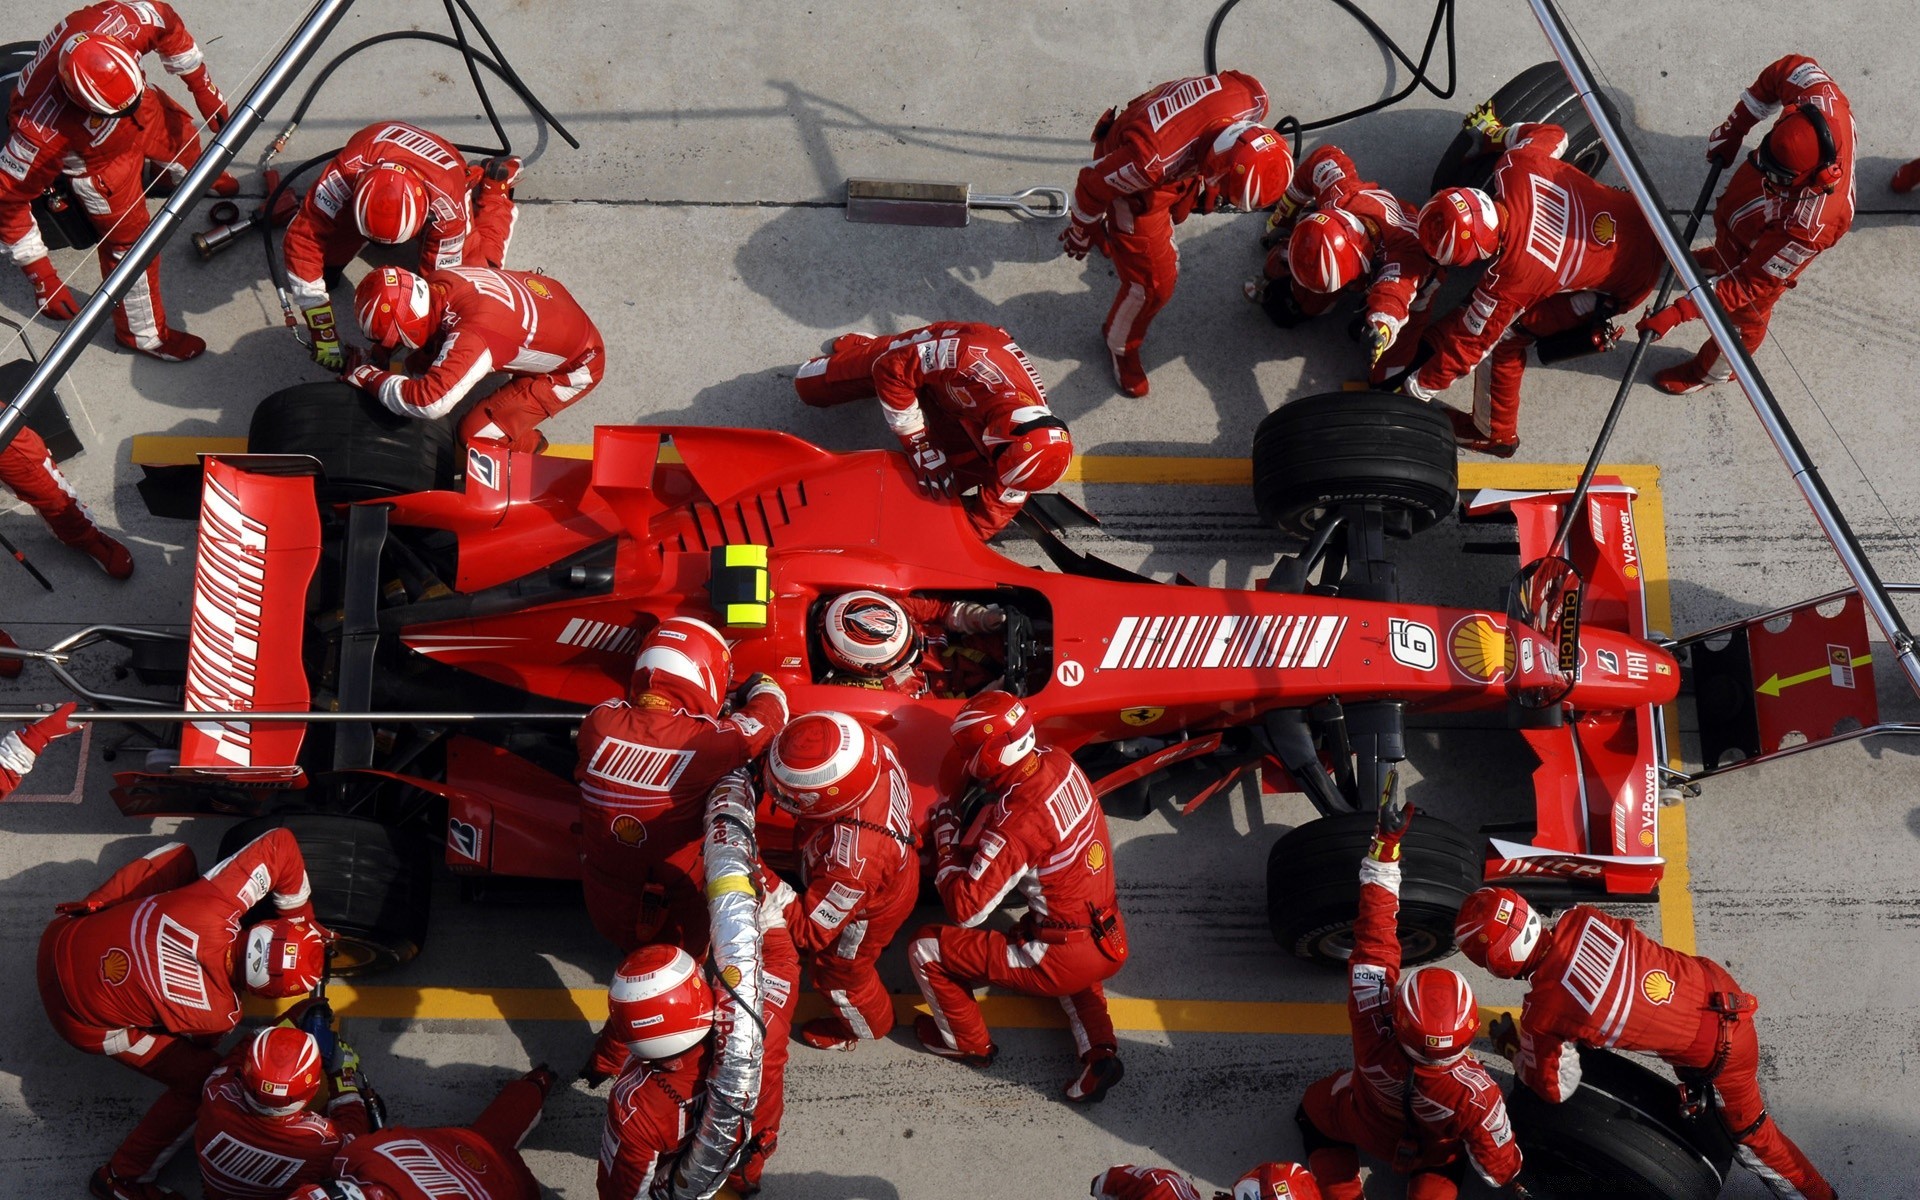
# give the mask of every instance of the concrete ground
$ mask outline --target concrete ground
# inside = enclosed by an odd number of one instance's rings
[[[498,87],[514,148],[531,158],[510,262],[566,280],[610,345],[606,383],[546,429],[555,442],[587,441],[592,423],[649,420],[780,427],[840,448],[882,444],[870,414],[801,410],[787,380],[825,336],[961,317],[1004,324],[1034,358],[1084,454],[1242,458],[1258,417],[1294,395],[1337,388],[1355,368],[1337,327],[1278,333],[1238,293],[1256,263],[1257,217],[1194,218],[1179,234],[1185,279],[1148,340],[1149,399],[1115,394],[1096,330],[1114,287],[1109,266],[1058,257],[1054,226],[985,214],[963,231],[848,225],[837,207],[847,176],[970,180],[980,192],[1071,181],[1096,115],[1157,81],[1198,71],[1209,6],[1148,3],[801,4],[511,3],[482,14],[528,84],[584,143],[579,151],[537,131]],[[1305,1084],[1348,1059],[1325,1014],[1340,980],[1278,957],[1264,928],[1264,847],[1309,812],[1302,800],[1236,794],[1183,819],[1164,811],[1114,831],[1135,955],[1119,978],[1127,1083],[1089,1111],[1056,1100],[1070,1058],[1066,1034],[1011,1013],[998,1065],[976,1073],[891,1041],[844,1057],[796,1048],[769,1196],[915,1198],[963,1191],[1073,1197],[1109,1162],[1168,1163],[1220,1187],[1257,1162],[1299,1152],[1289,1115]],[[1919,989],[1920,772],[1910,743],[1873,739],[1729,775],[1666,820],[1684,836],[1691,885],[1643,916],[1676,943],[1690,936],[1762,998],[1763,1077],[1775,1115],[1847,1196],[1910,1195],[1920,1148]],[[1759,361],[1885,578],[1920,578],[1912,529],[1920,504],[1920,410],[1907,402],[1919,363],[1920,205],[1884,190],[1893,167],[1920,151],[1916,67],[1876,4],[1847,0],[1808,23],[1805,5],[1763,0],[1731,29],[1723,7],[1575,0],[1568,11],[1670,206],[1697,194],[1704,139],[1763,65],[1791,49],[1815,54],[1851,93],[1858,119],[1860,220],[1782,305]],[[133,359],[99,333],[62,390],[89,450],[67,469],[107,526],[126,531],[141,573],[117,586],[49,540],[28,513],[0,514],[0,528],[56,582],[52,596],[0,563],[0,624],[29,645],[95,620],[179,626],[190,589],[191,530],[145,515],[127,458],[135,435],[240,436],[259,395],[321,374],[288,337],[254,245],[201,265],[182,236],[163,257],[166,301],[213,352],[189,366]],[[171,835],[212,854],[221,822],[127,822],[112,806],[100,736],[81,755],[62,747],[0,818],[0,989],[9,1028],[0,1038],[1,1169],[16,1195],[74,1195],[151,1096],[151,1086],[56,1041],[39,1019],[26,967],[50,909]],[[498,1082],[543,1059],[569,1072],[585,1054],[593,992],[614,961],[575,912],[462,906],[446,886],[426,955],[378,984],[347,1028],[401,1121],[464,1121]],[[1637,391],[1608,458],[1658,466],[1670,564],[1666,580],[1676,630],[1695,629],[1841,586],[1840,569],[1740,393],[1725,388],[1677,400]],[[1247,0],[1224,23],[1220,61],[1262,77],[1281,110],[1309,120],[1370,101],[1406,77],[1332,4]],[[1416,201],[1464,109],[1549,52],[1524,4],[1460,0],[1457,94],[1445,102],[1424,94],[1330,132],[1371,175]],[[1150,571],[1241,585],[1272,561],[1241,487],[1070,487],[1113,522],[1103,553]],[[405,116],[477,146],[491,138],[451,51],[382,47],[337,72],[287,152],[289,163],[326,151],[374,117]],[[1525,752],[1506,734],[1419,738],[1415,801],[1516,815],[1527,807]],[[1532,373],[1522,420],[1523,459],[1552,464],[1583,459],[1623,362],[1620,355]],[[603,1096],[575,1086],[552,1099],[527,1157],[553,1195],[589,1197]],[[234,98],[294,10],[203,0],[181,7]],[[1444,536],[1405,559],[1421,593],[1492,605],[1497,575],[1464,577]],[[362,0],[330,47],[394,28],[444,29],[437,5]],[[1426,0],[1379,0],[1366,8],[1405,44],[1425,34]],[[38,38],[63,10],[58,0],[23,0],[9,10],[10,38]],[[47,676],[0,685],[0,706],[56,698]],[[22,319],[31,293],[17,274],[0,270],[0,312]],[[1650,356],[1663,367],[1697,344],[1696,325]],[[90,289],[92,258],[63,251],[56,262]],[[1512,1003],[1517,993],[1479,977],[1486,1003]],[[164,1180],[192,1191],[191,1167],[177,1162]],[[1728,1196],[1765,1195],[1752,1177],[1735,1178]],[[1913,707],[1882,669],[1886,703]],[[889,960],[889,982],[910,992],[903,962]],[[240,162],[248,184],[263,136]]]

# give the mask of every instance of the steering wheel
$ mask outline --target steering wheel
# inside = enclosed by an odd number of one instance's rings
[[[1031,618],[1017,608],[1006,606],[1004,627],[1006,646],[1003,680],[1005,688],[1014,695],[1024,697],[1027,693],[1027,678],[1038,655],[1039,649]]]

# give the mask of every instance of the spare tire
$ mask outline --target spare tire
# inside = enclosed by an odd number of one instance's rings
[[[1288,402],[1264,418],[1256,430],[1251,452],[1254,499],[1262,521],[1294,536],[1310,536],[1327,513],[1343,503],[1368,503],[1408,514],[1412,532],[1422,531],[1451,514],[1458,501],[1457,454],[1451,423],[1439,409],[1406,396],[1379,392],[1346,392],[1315,395]]]
[[[1543,1198],[1609,1196],[1710,1200],[1719,1195],[1731,1160],[1731,1147],[1722,1134],[1711,1158],[1688,1140],[1698,1122],[1681,1125],[1673,1085],[1632,1061],[1606,1050],[1580,1049],[1584,1081],[1562,1104],[1549,1103],[1526,1086],[1515,1086],[1506,1106],[1527,1165],[1522,1178],[1532,1195]]]
[[[1276,941],[1293,956],[1334,966],[1344,965],[1352,951],[1352,932],[1359,900],[1359,866],[1371,840],[1376,821],[1375,813],[1337,814],[1313,820],[1286,833],[1272,846],[1267,866],[1267,897],[1270,928]],[[1403,967],[1437,960],[1454,953],[1453,927],[1461,903],[1482,884],[1484,855],[1482,839],[1448,822],[1423,812],[1412,822],[1403,845],[1399,924]]]
[[[366,392],[336,380],[295,385],[264,398],[254,411],[248,434],[249,453],[309,455],[320,462],[324,477],[316,484],[316,496],[325,505],[455,487],[458,480],[459,461],[454,428],[450,422],[407,418],[391,413]]]
[[[1490,100],[1496,118],[1505,126],[1537,121],[1551,123],[1566,129],[1569,145],[1561,157],[1590,177],[1596,177],[1610,159],[1603,141],[1559,63],[1551,60],[1528,68],[1496,92]],[[1496,146],[1491,152],[1474,132],[1463,128],[1440,158],[1432,179],[1432,193],[1456,186],[1487,189],[1500,152]],[[1602,93],[1599,100],[1609,116],[1618,122],[1618,108]]]
[[[295,835],[307,867],[316,918],[338,936],[331,960],[332,973],[343,977],[378,973],[413,959],[422,949],[429,924],[432,876],[429,849],[423,837],[362,817],[320,813],[288,812],[237,822],[222,838],[220,850],[223,859],[274,828],[286,828]]]

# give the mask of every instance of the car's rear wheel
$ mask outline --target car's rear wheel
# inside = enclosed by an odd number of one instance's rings
[[[1636,1063],[1607,1051],[1581,1050],[1584,1081],[1562,1104],[1548,1103],[1526,1086],[1515,1087],[1506,1104],[1526,1161],[1524,1179],[1532,1195],[1543,1198],[1609,1196],[1706,1200],[1719,1195],[1731,1158],[1724,1136],[1706,1151],[1690,1142],[1691,1133],[1680,1123],[1673,1085]]]
[[[1424,530],[1450,514],[1457,503],[1457,454],[1451,424],[1440,410],[1409,397],[1378,392],[1316,394],[1286,403],[1263,419],[1255,433],[1251,454],[1255,503],[1262,521],[1295,536],[1310,536],[1328,513],[1345,504],[1367,504],[1407,514],[1413,532]]]
[[[343,976],[379,973],[413,959],[422,949],[429,925],[432,875],[429,848],[422,837],[363,817],[321,813],[276,813],[235,824],[223,836],[220,849],[223,858],[276,827],[293,832],[307,866],[316,918],[338,936],[332,956],[332,973]]]
[[[1558,62],[1544,62],[1527,69],[1496,92],[1491,100],[1495,117],[1505,126],[1535,122],[1555,123],[1567,131],[1569,145],[1561,157],[1590,177],[1596,177],[1610,159],[1604,142]],[[1487,189],[1500,152],[1496,146],[1491,152],[1473,132],[1462,129],[1443,154],[1433,176],[1431,193],[1455,186]],[[1619,112],[1603,94],[1600,103],[1617,122]]]
[[[1343,965],[1351,956],[1360,889],[1358,871],[1376,823],[1375,814],[1368,812],[1326,816],[1295,828],[1277,840],[1270,852],[1267,868],[1267,897],[1270,928],[1276,941],[1293,956],[1332,965]],[[1399,924],[1403,966],[1443,959],[1454,952],[1453,925],[1462,902],[1482,881],[1484,856],[1480,838],[1445,821],[1422,812],[1409,828],[1403,847]]]
[[[266,454],[304,454],[319,460],[324,476],[315,491],[322,503],[340,503],[452,487],[457,479],[459,461],[454,429],[450,422],[407,418],[389,412],[363,390],[335,381],[304,383],[278,391],[262,400],[253,413],[248,439],[248,452]]]

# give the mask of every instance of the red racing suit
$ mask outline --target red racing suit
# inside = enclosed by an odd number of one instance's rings
[[[414,358],[431,361],[424,374],[416,378],[373,368],[359,368],[349,377],[400,416],[435,419],[449,414],[488,373],[499,371],[517,377],[474,404],[462,420],[459,432],[462,441],[485,437],[506,442],[512,449],[531,452],[543,445],[535,427],[594,389],[603,375],[605,354],[600,333],[563,284],[537,273],[462,266],[426,275],[437,317],[435,332]]]
[[[1127,958],[1126,928],[1117,903],[1110,839],[1105,816],[1085,775],[1066,752],[1048,747],[1038,752],[1032,773],[1006,787],[960,831],[944,818],[936,826],[936,886],[952,924],[925,926],[916,933],[908,957],[914,976],[947,1043],[964,1054],[986,1054],[992,1043],[972,988],[984,983],[1024,994],[1059,998],[1083,1059],[1092,1051],[1113,1052],[1118,1046],[1101,983],[1121,969]],[[1026,897],[1028,912],[1010,933],[978,928],[1016,888]]]
[[[198,879],[191,848],[171,843],[122,868],[80,902],[64,904],[41,938],[37,962],[38,985],[48,1018],[59,1035],[80,1050],[108,1056],[168,1087],[109,1161],[113,1174],[126,1180],[147,1177],[193,1125],[204,1082],[221,1061],[212,1044],[237,1025],[242,1011],[235,977],[242,939],[241,918],[253,905],[269,897],[282,917],[313,919],[308,877],[293,834],[278,828],[258,838]]]
[[[98,531],[90,513],[56,463],[43,439],[30,428],[22,424],[11,442],[0,453],[0,484],[39,513],[57,538],[68,546],[78,546],[89,541]]]
[[[763,692],[729,717],[705,717],[681,698],[677,681],[664,679],[627,701],[607,701],[587,714],[578,736],[579,760],[575,775],[581,790],[583,885],[590,916],[597,930],[624,953],[659,937],[662,916],[648,899],[651,888],[671,918],[672,936],[684,939],[706,929],[706,907],[700,841],[708,794],[721,777],[762,755],[788,719],[783,696]]]
[[[1415,1063],[1400,1046],[1392,1026],[1394,992],[1402,972],[1397,931],[1401,864],[1364,859],[1360,867],[1361,895],[1349,968],[1348,1012],[1354,1049],[1354,1066],[1312,1084],[1302,1104],[1313,1127],[1328,1140],[1351,1145],[1391,1164],[1396,1172],[1412,1175],[1409,1200],[1452,1200],[1466,1163],[1496,1188],[1516,1179],[1522,1164],[1499,1086],[1471,1054],[1443,1067]],[[1362,1193],[1353,1152],[1342,1148],[1314,1150],[1309,1163],[1328,1200],[1359,1200]]]
[[[1201,200],[1199,175],[1212,138],[1226,125],[1242,120],[1263,121],[1268,113],[1268,94],[1258,80],[1241,72],[1228,72],[1169,81],[1136,97],[1118,111],[1109,109],[1095,126],[1092,139],[1097,158],[1079,171],[1069,210],[1073,221],[1104,226],[1104,238],[1098,241],[1113,264],[1121,285],[1101,330],[1112,356],[1135,361],[1149,324],[1172,296],[1179,272],[1173,229]]]
[[[347,265],[366,243],[352,214],[354,184],[364,172],[389,163],[403,166],[423,183],[427,198],[427,217],[421,233],[419,273],[462,266],[502,267],[517,211],[504,193],[481,188],[477,205],[473,197],[477,175],[454,144],[425,129],[400,121],[379,121],[356,132],[330,162],[305,197],[285,233],[282,251],[293,301],[301,309],[327,303],[326,275]]]
[[[978,486],[978,499],[968,505],[969,518],[983,539],[1001,531],[1017,514],[1031,491],[1049,488],[1057,479],[1032,480],[1026,489],[1004,487],[993,468],[992,452],[984,438],[995,421],[1015,429],[1037,422],[1059,423],[1049,405],[1045,386],[1032,362],[1004,329],[982,323],[942,322],[888,337],[843,336],[832,354],[811,359],[796,372],[795,387],[804,404],[823,407],[878,397],[889,429],[904,442],[923,435],[947,456],[960,490]]]
[[[1166,1168],[1151,1168],[1129,1165],[1117,1165],[1107,1169],[1093,1179],[1090,1189],[1092,1200],[1202,1200],[1201,1195],[1189,1179],[1177,1172]]]
[[[866,1039],[883,1038],[895,1024],[892,996],[878,975],[877,961],[913,911],[919,892],[918,838],[913,827],[911,790],[892,743],[884,735],[869,732],[879,743],[885,767],[883,780],[855,810],[822,821],[796,818],[796,832],[806,890],[787,915],[787,925],[801,954],[812,969],[813,984],[855,1036]]]
[[[331,1178],[330,1163],[348,1141],[369,1132],[367,1107],[357,1091],[327,1100],[324,1112],[307,1110],[283,1116],[263,1114],[249,1103],[238,1073],[251,1043],[243,1041],[207,1079],[197,1116],[195,1138],[205,1200],[277,1200],[293,1188]]]
[[[1845,182],[1829,194],[1812,188],[1769,196],[1758,169],[1743,159],[1714,209],[1715,242],[1694,254],[1699,263],[1713,274],[1713,288],[1749,351],[1756,349],[1764,338],[1774,306],[1821,251],[1831,248],[1850,229],[1855,213],[1855,124],[1846,95],[1812,58],[1788,54],[1770,65],[1744,93],[1736,112],[1746,115],[1748,128],[1787,105],[1816,104],[1830,127]],[[1701,348],[1694,361],[1701,372],[1723,380],[1731,375],[1724,367],[1714,373],[1721,354],[1711,338]]]
[[[378,1183],[392,1190],[397,1200],[540,1200],[541,1190],[517,1148],[540,1117],[546,1093],[532,1080],[520,1079],[506,1084],[499,1094],[469,1126],[416,1129],[393,1127],[349,1140],[332,1164],[333,1177],[365,1185]]]
[[[1610,916],[1584,904],[1568,909],[1555,923],[1551,942],[1531,973],[1519,1023],[1521,1047],[1514,1066],[1519,1079],[1549,1101],[1562,1102],[1580,1085],[1581,1069],[1575,1043],[1658,1055],[1684,1079],[1710,1084],[1719,1116],[1738,1143],[1738,1159],[1762,1178],[1777,1197],[1830,1200],[1834,1190],[1767,1113],[1757,1080],[1759,1053],[1751,1016],[1758,1005],[1718,962],[1666,948],[1641,932],[1631,920]]]
[[[1340,211],[1356,217],[1365,227],[1374,248],[1363,278],[1348,287],[1365,286],[1364,322],[1383,324],[1393,333],[1393,343],[1372,368],[1370,379],[1376,384],[1410,364],[1431,316],[1430,300],[1445,276],[1419,245],[1416,216],[1396,196],[1374,183],[1362,180],[1349,156],[1330,143],[1317,148],[1301,162],[1287,190],[1286,198],[1303,216],[1312,211]],[[1291,283],[1286,242],[1279,243],[1267,255],[1264,273],[1269,281],[1288,281],[1295,303],[1309,315],[1320,315],[1332,309],[1339,295],[1311,292]]]
[[[1519,391],[1527,351],[1536,338],[1592,322],[1602,300],[1616,313],[1638,306],[1655,287],[1665,260],[1633,198],[1623,190],[1598,183],[1558,157],[1568,144],[1565,131],[1551,124],[1517,124],[1505,134],[1506,150],[1495,169],[1490,190],[1502,208],[1502,244],[1466,305],[1442,318],[1428,338],[1434,356],[1406,380],[1405,391],[1428,401],[1489,358],[1488,421],[1482,423],[1496,443],[1517,443]]]
[[[162,0],[107,0],[72,11],[48,34],[20,76],[12,97],[9,136],[0,154],[0,240],[14,263],[24,268],[49,257],[29,207],[62,171],[101,237],[98,253],[102,276],[112,271],[150,222],[141,178],[146,161],[154,161],[177,183],[198,158],[200,147],[194,118],[161,90],[147,86],[133,114],[122,118],[102,117],[69,100],[57,74],[59,48],[76,33],[113,39],[138,59],[157,52],[166,71],[182,77],[203,117],[219,113],[225,105],[204,63],[202,52],[172,6]],[[160,347],[168,325],[159,290],[157,257],[114,311],[119,341],[148,350]]]
[[[890,691],[914,697],[966,698],[1000,681],[1004,674],[1005,646],[982,623],[986,606],[966,601],[942,601],[926,597],[893,597],[916,625],[924,647],[919,656],[884,676],[877,677],[831,671],[823,681],[835,685]]]

